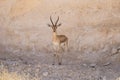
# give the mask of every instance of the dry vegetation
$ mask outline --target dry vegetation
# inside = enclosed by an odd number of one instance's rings
[[[0,71],[0,80],[39,80],[35,78],[31,79],[29,76],[25,75],[22,75],[21,73],[21,75],[15,72],[8,72],[8,70],[4,69]]]

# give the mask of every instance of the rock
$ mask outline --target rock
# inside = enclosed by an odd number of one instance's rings
[[[120,80],[120,77],[119,77],[115,80]]]
[[[65,80],[72,80],[72,78],[65,78]]]
[[[84,67],[87,67],[87,64],[83,64]]]
[[[107,66],[111,64],[111,62],[108,62],[103,65],[103,66]]]
[[[112,54],[116,53],[117,51],[117,49],[113,48],[112,50]]]
[[[47,72],[43,72],[43,76],[46,76],[44,77],[48,76],[49,73]]]
[[[96,66],[96,64],[92,63],[94,64],[90,64],[91,69],[92,68],[95,68]]]
[[[105,75],[103,78],[103,80],[107,80]]]

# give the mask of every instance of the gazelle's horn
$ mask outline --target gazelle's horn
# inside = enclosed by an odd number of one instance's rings
[[[50,20],[52,24],[53,26],[54,24],[53,22],[52,19],[50,15]]]
[[[59,15],[56,21],[55,25],[57,25],[57,24],[59,20]]]

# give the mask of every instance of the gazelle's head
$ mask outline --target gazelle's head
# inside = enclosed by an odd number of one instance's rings
[[[59,19],[59,15],[55,23],[53,22],[51,17],[50,15],[50,20],[52,24],[48,24],[48,26],[52,28],[53,32],[56,32],[57,28],[57,27],[61,26],[61,23],[58,24]]]

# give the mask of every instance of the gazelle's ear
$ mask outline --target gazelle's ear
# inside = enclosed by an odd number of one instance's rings
[[[57,25],[58,27],[62,25],[61,23]]]
[[[50,26],[52,25],[48,24],[47,23],[48,27],[52,27]]]

